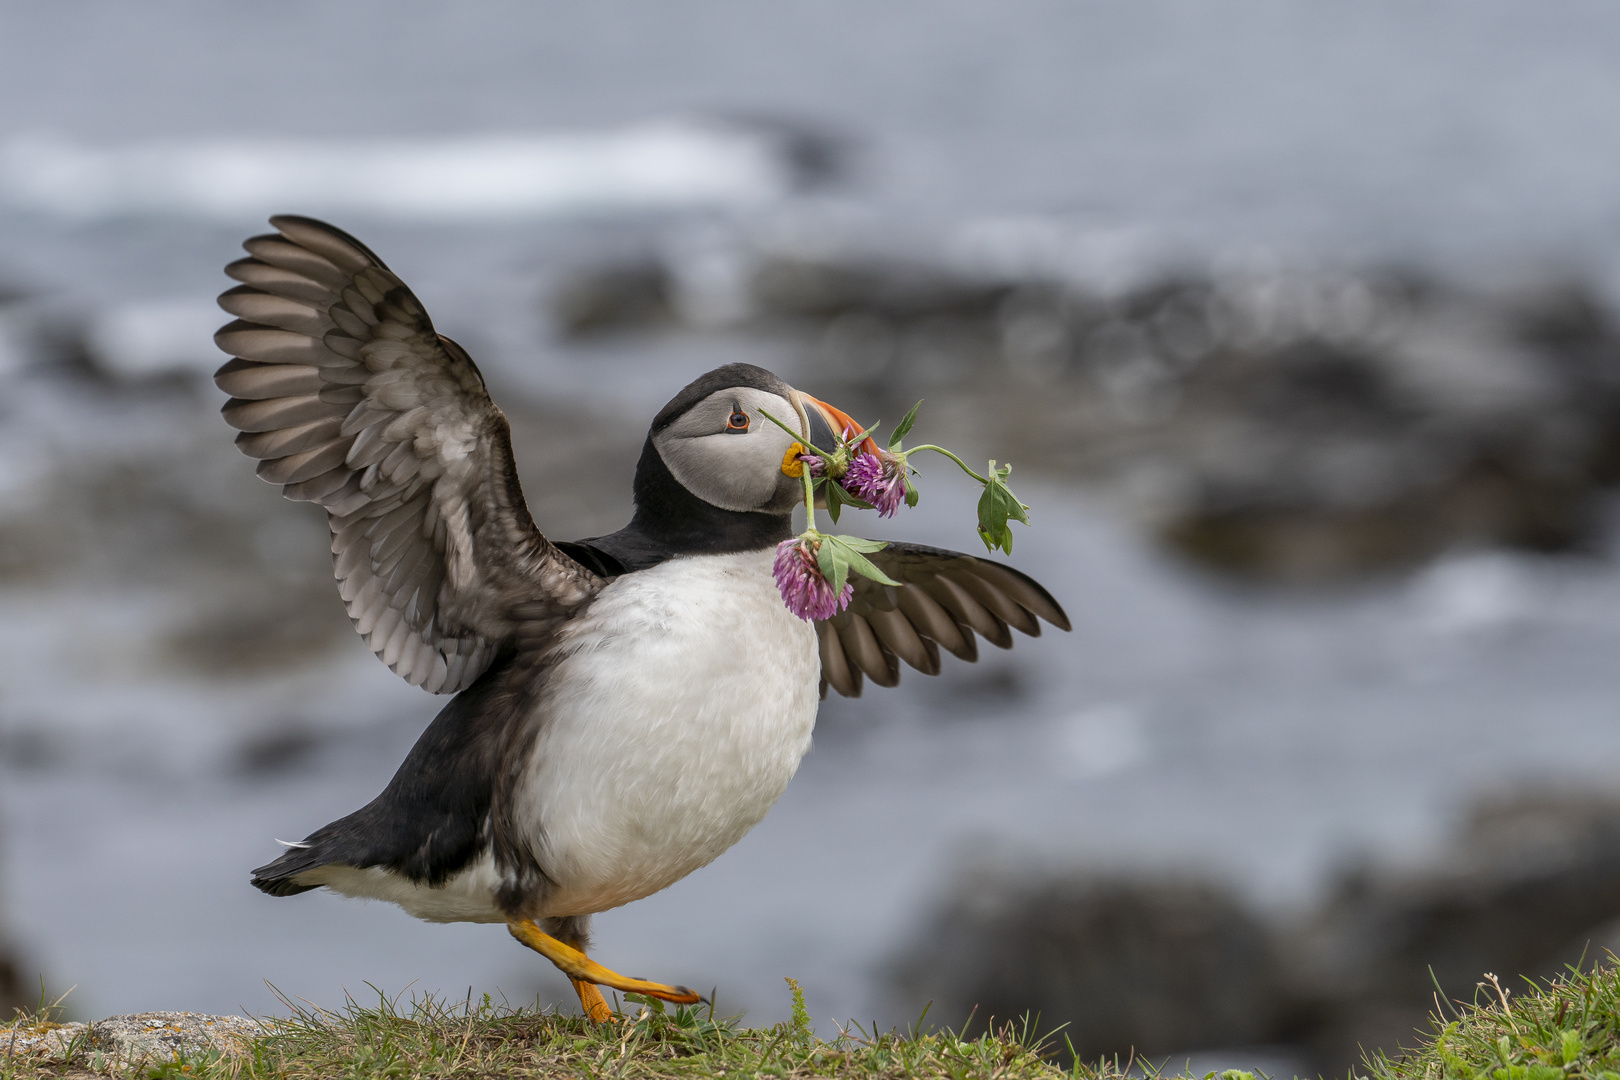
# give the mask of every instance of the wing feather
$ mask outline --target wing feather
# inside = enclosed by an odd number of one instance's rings
[[[228,276],[245,284],[255,286],[267,292],[297,300],[324,303],[332,287],[331,283],[311,278],[308,274],[269,263],[257,258],[246,258],[227,265],[224,270]]]
[[[857,697],[861,693],[862,681],[859,671],[851,666],[835,629],[827,622],[819,622],[817,627],[822,663],[822,697],[826,696],[826,690],[829,685],[845,697]]]
[[[914,668],[928,674],[938,674],[937,656],[931,658],[922,639],[910,622],[896,609],[886,610],[876,608],[866,613],[865,618],[881,643],[889,650]]]
[[[850,698],[861,694],[863,675],[882,687],[898,684],[901,660],[927,675],[940,672],[940,647],[971,663],[978,656],[975,634],[1002,648],[1012,647],[1012,629],[1038,637],[1042,620],[1066,631],[1071,627],[1066,613],[1040,584],[1012,568],[971,555],[919,545],[892,543],[868,557],[901,587],[885,586],[864,578],[850,578],[855,588],[849,606],[834,618],[817,624],[821,652],[823,696],[829,687]]]
[[[322,504],[329,514],[337,586],[357,629],[383,661],[412,683],[443,694],[469,686],[523,628],[566,618],[600,589],[603,581],[546,540],[534,526],[514,473],[508,425],[466,351],[436,333],[423,305],[375,254],[347,234],[310,218],[275,217],[276,234],[251,238],[243,245],[250,257],[231,263],[225,272],[240,284],[221,295],[220,306],[238,319],[219,330],[215,342],[235,358],[219,369],[215,382],[232,397],[222,411],[244,453],[260,459],[259,476],[282,486],[286,497]]]
[[[986,581],[981,577],[959,568],[953,568],[944,575],[954,583],[962,587],[988,612],[1001,622],[1011,626],[1030,636],[1039,636],[1040,629],[1038,620],[1009,596]],[[1011,641],[1009,636],[1006,647],[1010,647]]]
[[[1010,648],[1012,641],[1008,627],[980,604],[967,590],[943,574],[939,574],[920,586],[928,591],[957,618],[958,622],[973,630],[999,648]]]
[[[233,359],[216,373],[215,384],[233,397],[254,400],[318,392],[325,385],[319,370],[302,365],[261,364]]]
[[[845,611],[845,620],[838,627],[838,635],[852,663],[858,667],[864,676],[880,686],[888,687],[898,685],[899,673],[898,662],[880,644],[867,621],[859,614]]]
[[[236,446],[249,456],[262,459],[285,456],[322,445],[340,433],[340,421],[328,418],[301,425],[264,432],[241,432],[236,439]]]
[[[973,635],[964,631],[943,607],[921,588],[907,588],[899,591],[898,600],[899,606],[918,633],[935,642],[959,658],[971,663],[977,660],[977,649]]]
[[[323,337],[333,324],[324,306],[318,307],[311,303],[265,292],[254,286],[242,285],[222,293],[218,301],[221,308],[245,321],[280,329],[312,337]]]

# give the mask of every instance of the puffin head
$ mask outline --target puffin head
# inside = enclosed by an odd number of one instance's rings
[[[799,432],[799,440],[830,449],[836,443],[835,435],[854,423],[846,414],[794,388],[769,371],[751,364],[731,364],[710,371],[686,386],[654,417],[637,482],[637,501],[642,501],[646,453],[653,453],[675,483],[702,502],[726,512],[788,517],[804,498],[801,480],[783,470],[795,438],[765,417],[766,413]]]

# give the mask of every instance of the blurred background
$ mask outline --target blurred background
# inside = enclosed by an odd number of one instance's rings
[[[248,868],[376,794],[441,703],[392,677],[351,632],[331,582],[321,518],[257,481],[216,413],[220,268],[274,211],[329,217],[379,252],[478,360],[508,416],[535,519],[560,540],[610,531],[628,519],[630,471],[652,412],[692,376],[748,359],[872,422],[926,398],[916,435],[1015,464],[1014,487],[1035,509],[1010,561],[1050,587],[1076,626],[822,709],[814,749],[774,814],[719,862],[655,897],[598,918],[598,956],[612,966],[705,987],[753,1024],[787,1015],[786,975],[801,979],[817,1023],[960,1023],[1038,1012],[1082,1052],[1342,1074],[1364,1047],[1396,1047],[1443,993],[1468,999],[1482,973],[1544,975],[1620,941],[1620,322],[1620,10],[1595,2],[971,2],[282,4],[14,2],[0,9],[0,999],[65,991],[79,1016],[160,1009],[275,1012],[274,991],[329,1007],[379,991],[567,1001],[566,984],[497,927],[419,925],[394,909],[318,895],[275,901],[248,887]],[[972,491],[925,460],[920,508],[865,531],[973,551]]]

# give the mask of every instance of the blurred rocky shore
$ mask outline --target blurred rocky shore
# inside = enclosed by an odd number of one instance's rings
[[[925,1005],[936,1023],[983,1025],[1037,1014],[1044,1029],[1060,1026],[1081,1059],[1132,1055],[1177,1066],[1180,1054],[1234,1051],[1290,1061],[1306,1075],[1343,1076],[1360,1065],[1364,1051],[1411,1046],[1431,1012],[1474,999],[1484,973],[1497,973],[1510,986],[1562,973],[1568,965],[1613,964],[1620,947],[1620,795],[1548,790],[1487,799],[1471,807],[1439,855],[1419,866],[1388,865],[1373,859],[1342,872],[1312,912],[1290,920],[1256,911],[1221,883],[1181,873],[1120,875],[1101,868],[1054,869],[983,860],[966,866],[922,932],[889,966],[894,992],[918,1015]]]
[[[1108,285],[1035,273],[967,272],[946,261],[762,246],[699,258],[647,257],[583,269],[561,279],[548,301],[558,332],[579,342],[620,334],[696,331],[790,342],[819,386],[878,415],[897,417],[917,394],[929,398],[930,421],[959,439],[998,449],[1020,468],[1101,489],[1168,548],[1216,572],[1279,582],[1313,582],[1409,567],[1450,548],[1486,545],[1550,552],[1580,550],[1597,539],[1602,494],[1620,478],[1620,333],[1599,292],[1576,276],[1534,272],[1491,284],[1463,283],[1417,270],[1324,271],[1282,267],[1142,273]]]
[[[861,416],[896,417],[923,395],[926,427],[960,446],[1006,454],[1018,472],[1097,491],[1164,548],[1217,575],[1289,586],[1396,573],[1458,548],[1594,551],[1604,537],[1606,496],[1620,477],[1620,329],[1596,288],[1576,278],[1526,275],[1513,284],[1463,283],[1415,271],[1206,270],[1151,274],[1108,286],[1049,275],[970,272],[943,260],[746,248],[697,259],[653,256],[562,273],[546,298],[557,349],[581,365],[601,343],[682,338],[795,357],[792,378]],[[1341,1075],[1365,1047],[1398,1045],[1434,1005],[1433,977],[1448,996],[1467,998],[1482,973],[1542,975],[1615,943],[1620,912],[1620,805],[1607,797],[1533,793],[1475,807],[1441,859],[1419,869],[1371,862],[1344,873],[1309,915],[1280,920],[1215,880],[1004,864],[969,868],[942,900],[928,931],[891,964],[893,999],[944,1024],[1039,1013],[1046,1027],[1063,1023],[1081,1056],[1285,1045],[1312,1069]],[[10,595],[87,596],[98,609],[114,591],[163,598],[99,629],[92,662],[147,677],[246,682],[359,648],[331,584],[323,521],[249,478],[213,408],[217,398],[195,356],[131,367],[105,333],[19,294],[1,306],[0,587]],[[555,536],[591,536],[622,525],[643,428],[583,406],[509,389],[500,387],[535,517]],[[290,775],[354,722],[352,701],[291,715],[267,682],[250,724],[190,730],[178,742],[215,747],[212,769],[247,779]],[[66,730],[59,715],[0,701],[0,769],[62,769],[125,744]],[[34,975],[7,961],[0,941],[0,1007],[34,1001]]]

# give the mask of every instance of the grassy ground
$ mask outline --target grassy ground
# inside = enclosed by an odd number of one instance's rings
[[[601,1025],[549,1011],[510,1008],[491,1002],[416,1000],[406,1005],[382,997],[374,1006],[352,1002],[340,1013],[290,1007],[290,1017],[264,1020],[267,1030],[241,1058],[204,1054],[140,1071],[147,1077],[248,1080],[346,1077],[358,1080],[417,1077],[609,1077],[637,1080],[670,1077],[937,1077],[1014,1079],[1073,1076],[1049,1063],[1063,1041],[1038,1037],[1031,1025],[1012,1025],[982,1037],[962,1040],[948,1033],[874,1034],[853,1027],[829,1041],[815,1036],[798,987],[793,985],[793,1019],[769,1028],[744,1029],[704,1008],[686,1009],[633,998],[618,1021]],[[0,1052],[0,1080],[85,1074],[82,1066],[9,1060]]]
[[[577,1017],[481,1002],[390,1001],[333,1012],[293,1009],[289,1018],[266,1020],[266,1032],[244,1056],[228,1058],[206,1055],[141,1070],[146,1077],[252,1080],[521,1077],[607,1077],[641,1080],[670,1077],[893,1078],[1122,1080],[1130,1063],[1108,1062],[1059,1068],[1053,1060],[1070,1056],[1061,1032],[1040,1037],[1029,1023],[1010,1025],[979,1038],[961,1039],[948,1032],[876,1034],[853,1028],[828,1041],[815,1036],[795,985],[793,1019],[770,1028],[742,1029],[704,1009],[641,1008],[633,1002],[619,1021],[598,1026]],[[1474,1005],[1448,1011],[1416,1049],[1400,1057],[1374,1055],[1356,1080],[1620,1080],[1620,969],[1610,967],[1595,974],[1579,974],[1516,994],[1490,976]],[[0,1057],[0,1080],[87,1075],[81,1067]],[[1253,1074],[1231,1071],[1204,1080],[1256,1080]]]
[[[1620,1080],[1620,967],[1611,964],[1591,974],[1573,973],[1548,985],[1526,985],[1519,994],[1489,974],[1471,1008],[1451,1009],[1434,1021],[1434,1032],[1413,1051],[1400,1056],[1374,1055],[1368,1060],[1364,1075],[1373,1080]]]

